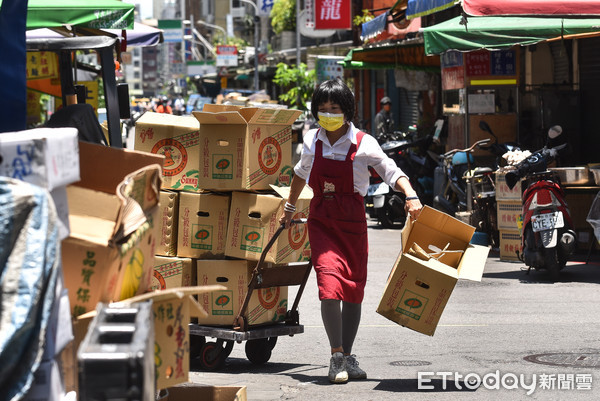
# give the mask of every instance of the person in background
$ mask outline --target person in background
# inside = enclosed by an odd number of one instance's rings
[[[160,113],[173,114],[171,106],[169,105],[168,104],[166,99],[159,98],[157,102],[156,111],[158,113]]]
[[[312,188],[314,195],[311,201],[307,225],[311,243],[312,261],[317,277],[322,318],[331,349],[330,366],[328,376],[331,383],[344,383],[351,379],[366,379],[367,375],[359,366],[356,356],[352,354],[353,344],[358,330],[367,275],[368,247],[367,228],[364,199],[369,183],[369,166],[373,167],[389,186],[406,194],[406,204],[407,216],[416,219],[422,208],[420,201],[408,178],[382,150],[375,138],[356,129],[352,122],[355,112],[355,102],[353,93],[340,78],[323,82],[315,91],[312,98],[311,112],[321,127],[309,131],[305,134],[300,160],[295,166],[289,195],[279,222],[289,228],[295,212],[295,204],[306,182]]]
[[[391,107],[392,103],[389,97],[385,96],[380,100],[381,110],[377,114],[375,118],[375,130],[374,134],[376,139],[381,142],[385,135],[394,131],[394,125],[395,123],[391,111]]]
[[[182,96],[178,95],[173,102],[174,106],[174,114],[177,115],[183,115],[185,110],[185,102]]]

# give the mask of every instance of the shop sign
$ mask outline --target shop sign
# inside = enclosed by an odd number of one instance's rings
[[[315,29],[343,29],[347,30],[351,29],[351,8],[352,2],[345,0],[315,0]]]
[[[257,0],[258,16],[262,16],[269,17],[272,9],[273,8],[274,0]]]
[[[217,67],[222,66],[238,66],[238,54],[236,46],[220,45],[217,48],[217,52],[216,63]]]
[[[27,52],[26,77],[28,80],[35,79],[54,78],[58,78],[58,64],[57,55],[53,52]]]
[[[483,76],[516,76],[516,54],[514,50],[505,50],[493,51],[481,50],[483,51],[468,52],[464,54],[465,61],[466,75],[470,77]]]
[[[459,89],[464,87],[465,79],[464,81],[465,70],[463,60],[463,53],[456,51],[449,51],[441,55],[441,69],[442,89],[445,90]]]

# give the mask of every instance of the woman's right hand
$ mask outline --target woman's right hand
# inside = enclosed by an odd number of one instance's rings
[[[282,215],[280,216],[279,223],[284,225],[287,230],[290,227],[292,218],[293,216],[293,212],[288,212],[284,211]]]

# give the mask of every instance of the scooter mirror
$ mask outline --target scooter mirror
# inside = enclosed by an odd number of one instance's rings
[[[491,128],[489,126],[485,121],[481,120],[479,123],[479,128],[487,132],[491,132]]]
[[[496,136],[492,131],[489,125],[483,120],[482,119],[479,123],[479,128],[488,133],[494,138],[496,143],[498,142],[498,138]]]
[[[562,128],[560,125],[551,126],[548,132],[548,136],[550,139],[554,139],[561,135],[562,133]]]

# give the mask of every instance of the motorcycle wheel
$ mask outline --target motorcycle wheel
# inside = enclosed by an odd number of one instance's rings
[[[552,281],[557,281],[559,278],[559,273],[562,267],[558,257],[558,253],[556,248],[544,248],[543,250],[544,266],[549,272],[551,276]]]

